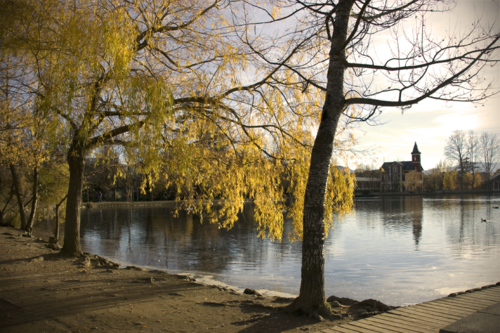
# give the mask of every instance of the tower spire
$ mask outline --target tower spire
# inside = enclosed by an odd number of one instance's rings
[[[414,154],[421,154],[418,149],[417,143],[415,142],[413,150],[411,154],[413,155]]]

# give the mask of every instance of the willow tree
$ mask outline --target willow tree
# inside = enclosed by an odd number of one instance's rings
[[[44,153],[39,120],[33,113],[33,97],[26,93],[25,85],[27,73],[26,59],[21,55],[12,54],[2,49],[0,53],[0,163],[9,166],[13,183],[13,189],[17,199],[21,224],[21,228],[31,232],[36,212],[38,183],[37,182],[38,168],[43,161]],[[34,181],[31,190],[31,212],[28,217],[25,210],[26,201],[25,194],[30,192],[24,188],[25,183],[22,176],[28,168],[32,169]],[[3,39],[3,23],[0,27],[0,39]],[[6,14],[9,14],[8,6]],[[4,18],[5,13],[0,17]],[[2,41],[5,47],[5,40]]]
[[[325,305],[324,284],[325,201],[330,168],[338,126],[346,118],[352,121],[372,121],[377,114],[387,108],[399,108],[403,111],[424,100],[478,102],[492,95],[491,87],[481,74],[488,66],[498,63],[493,57],[498,51],[500,35],[493,27],[475,20],[468,30],[452,35],[439,34],[428,27],[428,19],[439,17],[436,13],[451,10],[454,1],[404,0],[331,0],[325,1],[287,0],[273,2],[282,12],[274,10],[269,6],[261,6],[257,20],[244,13],[246,31],[240,35],[241,40],[253,48],[267,65],[294,73],[293,83],[302,85],[305,95],[312,87],[323,92],[323,100],[320,124],[314,139],[304,201],[301,284],[299,296],[291,307],[313,313]],[[386,38],[391,38],[386,48]],[[269,43],[264,36],[267,31]]]
[[[66,208],[66,219],[63,254],[80,255],[80,211],[85,157],[103,146],[120,146],[129,159],[137,162],[137,169],[146,177],[144,184],[152,185],[161,176],[178,175],[177,188],[187,188],[188,204],[205,213],[222,227],[232,227],[246,198],[256,203],[256,216],[262,236],[281,238],[284,217],[282,213],[287,196],[294,195],[294,207],[288,211],[294,219],[296,237],[301,237],[304,176],[307,171],[312,138],[311,129],[318,125],[318,100],[315,95],[303,95],[292,81],[293,73],[262,65],[254,51],[238,41],[236,32],[240,27],[227,17],[231,10],[247,2],[219,1],[128,1],[84,0],[68,3],[56,0],[44,1],[32,1],[20,14],[14,29],[8,30],[9,37],[18,42],[17,50],[30,58],[33,81],[31,93],[37,95],[37,109],[51,121],[53,134],[65,136],[70,177]],[[330,184],[330,191],[351,193],[338,202],[330,201],[331,208],[346,210],[352,203],[353,178],[332,167],[328,171],[347,180]],[[211,199],[224,199],[222,208],[213,209]],[[290,184],[285,189],[284,178]]]

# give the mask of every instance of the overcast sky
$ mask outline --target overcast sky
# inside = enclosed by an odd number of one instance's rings
[[[478,133],[486,131],[497,134],[500,138],[500,96],[495,96],[479,106],[468,103],[445,104],[434,101],[424,101],[402,113],[400,109],[385,109],[383,113],[378,119],[384,125],[372,126],[362,124],[356,134],[359,140],[357,150],[367,150],[367,156],[361,161],[366,164],[373,164],[378,167],[384,162],[399,160],[407,161],[411,160],[411,152],[416,141],[420,150],[423,169],[432,169],[440,159],[444,159],[444,149],[447,139],[454,130],[472,130]],[[456,27],[463,28],[469,26],[476,16],[481,15],[482,19],[492,22],[496,19],[500,20],[500,0],[460,0],[458,6],[451,15],[440,14],[439,18],[432,25],[433,31],[440,31]],[[488,70],[488,78],[496,78],[495,86],[496,90],[500,90],[500,65]],[[500,24],[495,25],[500,28]]]

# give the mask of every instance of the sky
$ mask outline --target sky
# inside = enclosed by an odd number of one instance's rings
[[[360,153],[356,162],[380,167],[383,162],[398,161],[410,161],[415,141],[421,153],[421,162],[424,170],[433,169],[440,160],[444,160],[444,149],[448,138],[454,130],[495,133],[500,138],[500,95],[488,99],[480,105],[476,105],[469,103],[459,103],[447,104],[429,100],[421,102],[402,113],[400,109],[394,108],[386,108],[377,120],[382,125],[372,126],[363,123],[354,132],[359,142],[355,148]],[[433,32],[440,32],[452,28],[467,28],[476,17],[481,14],[481,22],[487,20],[491,23],[496,22],[496,32],[500,30],[500,16],[500,0],[459,0],[458,5],[451,14],[440,14],[432,23]],[[494,89],[500,92],[500,64],[488,69],[486,75],[488,79],[495,79]]]

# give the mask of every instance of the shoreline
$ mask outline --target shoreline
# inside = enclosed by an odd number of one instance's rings
[[[84,332],[88,331],[119,332],[125,331],[154,332],[288,332],[319,331],[352,321],[355,313],[348,314],[349,306],[340,306],[334,309],[335,314],[320,321],[306,316],[289,313],[282,310],[294,299],[274,296],[262,296],[257,291],[245,290],[243,294],[229,288],[203,285],[188,276],[174,275],[158,270],[149,270],[133,266],[118,269],[118,264],[96,255],[88,254],[80,258],[61,257],[58,252],[47,247],[50,243],[31,237],[25,237],[21,230],[10,227],[0,227],[0,332]]]
[[[366,194],[359,194],[354,196],[354,198],[371,198],[394,197],[422,196],[423,197],[443,196],[452,195],[477,195],[500,196],[500,191],[482,190],[454,190],[452,191],[419,192],[409,193],[411,192],[373,192]],[[121,208],[126,207],[156,207],[175,206],[184,202],[185,201],[167,200],[158,200],[156,201],[135,201],[131,202],[125,201],[82,202],[81,209]],[[214,204],[219,204],[224,200],[213,200]],[[244,204],[252,203],[252,200],[246,200]]]
[[[50,243],[25,235],[22,230],[1,226],[0,231],[0,331],[5,332],[80,332],[91,331],[120,332],[130,330],[145,332],[190,332],[194,331],[241,332],[287,332],[320,331],[385,312],[395,308],[374,300],[357,301],[347,298],[331,296],[327,300],[333,309],[331,316],[315,318],[286,312],[283,308],[292,302],[293,298],[276,295],[261,294],[259,290],[237,290],[218,281],[215,286],[202,279],[194,279],[189,275],[174,275],[158,269],[151,270],[134,266],[119,268],[119,264],[100,256],[86,253],[82,258],[61,257],[58,252],[47,247]],[[468,291],[453,293],[457,295]]]

